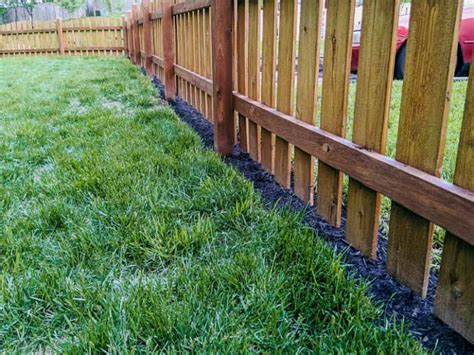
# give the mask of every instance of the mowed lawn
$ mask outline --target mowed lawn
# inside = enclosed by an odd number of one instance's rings
[[[365,282],[356,280],[345,270],[339,257],[304,225],[300,216],[286,211],[266,210],[251,185],[212,152],[202,148],[198,137],[167,108],[162,106],[147,78],[124,59],[63,58],[0,59],[0,352],[104,352],[189,351],[204,352],[279,351],[292,353],[313,350],[323,353],[374,352],[422,352],[420,345],[407,335],[401,323],[383,319],[380,309],[367,295]]]

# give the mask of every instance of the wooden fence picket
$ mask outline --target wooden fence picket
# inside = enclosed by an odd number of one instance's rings
[[[276,0],[263,0],[263,23],[262,46],[262,75],[261,102],[270,107],[275,107],[275,94],[276,50],[278,5]],[[274,173],[275,143],[275,135],[271,132],[261,127],[261,159],[262,165],[266,170],[272,174]]]
[[[372,0],[365,0],[362,24],[362,33],[359,57],[358,76],[352,138],[353,142],[369,149],[385,154],[390,104],[395,58],[395,48],[398,25],[399,5],[399,0],[388,0],[384,1]],[[376,257],[381,197],[380,194],[366,187],[356,180],[350,178],[347,202],[347,215],[346,238],[353,246],[367,256],[372,258]]]
[[[462,240],[449,232],[446,234],[434,308],[434,313],[442,320],[461,334],[472,343],[474,343],[474,281],[472,274],[474,267],[474,246]],[[474,82],[474,66],[472,66],[469,81],[463,122],[460,139],[454,183],[460,187],[474,191]]]
[[[297,20],[297,0],[281,0],[280,5],[280,20],[278,50],[278,70],[277,101],[276,106],[279,111],[291,115],[294,110],[294,79],[296,47],[295,39]],[[286,188],[290,188],[291,160],[291,154],[290,145],[287,141],[276,135],[275,148],[275,177],[276,181]]]
[[[396,149],[396,160],[438,177],[440,176],[446,136],[446,128],[449,109],[449,100],[454,73],[457,36],[463,0],[433,0],[429,2],[422,0],[416,0],[412,2],[410,24],[410,36],[408,42],[398,137]],[[426,296],[431,259],[433,226],[431,222],[415,214],[400,204],[393,202],[390,219],[387,270],[400,281],[422,296]],[[437,37],[436,41],[430,40]]]
[[[328,2],[326,32],[324,53],[321,118],[320,128],[344,138],[347,123],[348,97],[350,66],[353,27],[355,4],[355,0],[335,0]],[[343,177],[342,173],[319,160],[317,183],[317,199],[318,213],[334,226],[339,227],[341,223]]]
[[[317,99],[317,91],[319,72],[319,64],[320,54],[319,49],[322,9],[323,1],[315,0],[311,2],[306,1],[302,3],[301,8],[300,30],[298,58],[298,73],[297,88],[296,111],[296,118],[313,125],[316,125]],[[304,202],[313,205],[314,201],[314,157],[295,146],[294,157],[294,191]]]

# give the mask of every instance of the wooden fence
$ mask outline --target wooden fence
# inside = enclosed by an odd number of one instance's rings
[[[474,76],[472,72],[469,83],[454,184],[439,179],[444,152],[448,111],[455,61],[456,43],[462,5],[462,0],[413,0],[397,147],[396,161],[385,156],[388,120],[395,55],[399,0],[365,0],[352,141],[345,139],[355,0],[328,0],[323,78],[319,81],[320,37],[324,0],[191,0],[178,2],[170,0],[144,1],[141,6],[135,6],[125,24],[126,50],[132,61],[163,81],[167,98],[181,97],[214,123],[216,151],[228,155],[236,142],[238,129],[241,149],[259,162],[286,188],[290,188],[290,176],[294,173],[294,192],[309,204],[313,205],[313,190],[317,187],[317,212],[336,227],[341,225],[343,174],[350,176],[347,204],[346,238],[351,245],[370,258],[376,257],[381,195],[389,197],[392,201],[388,242],[387,271],[418,294],[426,296],[429,276],[434,223],[447,230],[434,307],[435,314],[470,341],[474,341],[474,228]],[[316,127],[318,85],[322,87],[320,126]]]
[[[0,56],[61,54],[72,55],[123,55],[124,51],[122,19],[104,18],[98,18],[85,18],[63,21],[59,19],[55,21],[21,22],[0,25]]]

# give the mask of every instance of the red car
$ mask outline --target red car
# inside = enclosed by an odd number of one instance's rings
[[[458,76],[467,75],[472,59],[474,44],[474,6],[466,6],[463,11],[459,35],[457,62],[455,74]],[[398,29],[396,47],[396,58],[394,75],[395,79],[403,79],[406,54],[406,45],[409,33],[409,6],[404,6],[401,10]],[[360,22],[362,7],[356,9],[356,21],[353,39],[352,59],[351,68],[352,72],[357,72],[360,44]]]

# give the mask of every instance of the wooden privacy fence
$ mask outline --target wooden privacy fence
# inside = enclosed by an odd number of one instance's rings
[[[122,19],[104,18],[98,18],[85,18],[63,21],[59,19],[55,21],[19,22],[4,25],[0,25],[0,56],[25,55],[63,54],[72,55],[123,55],[124,48]]]

